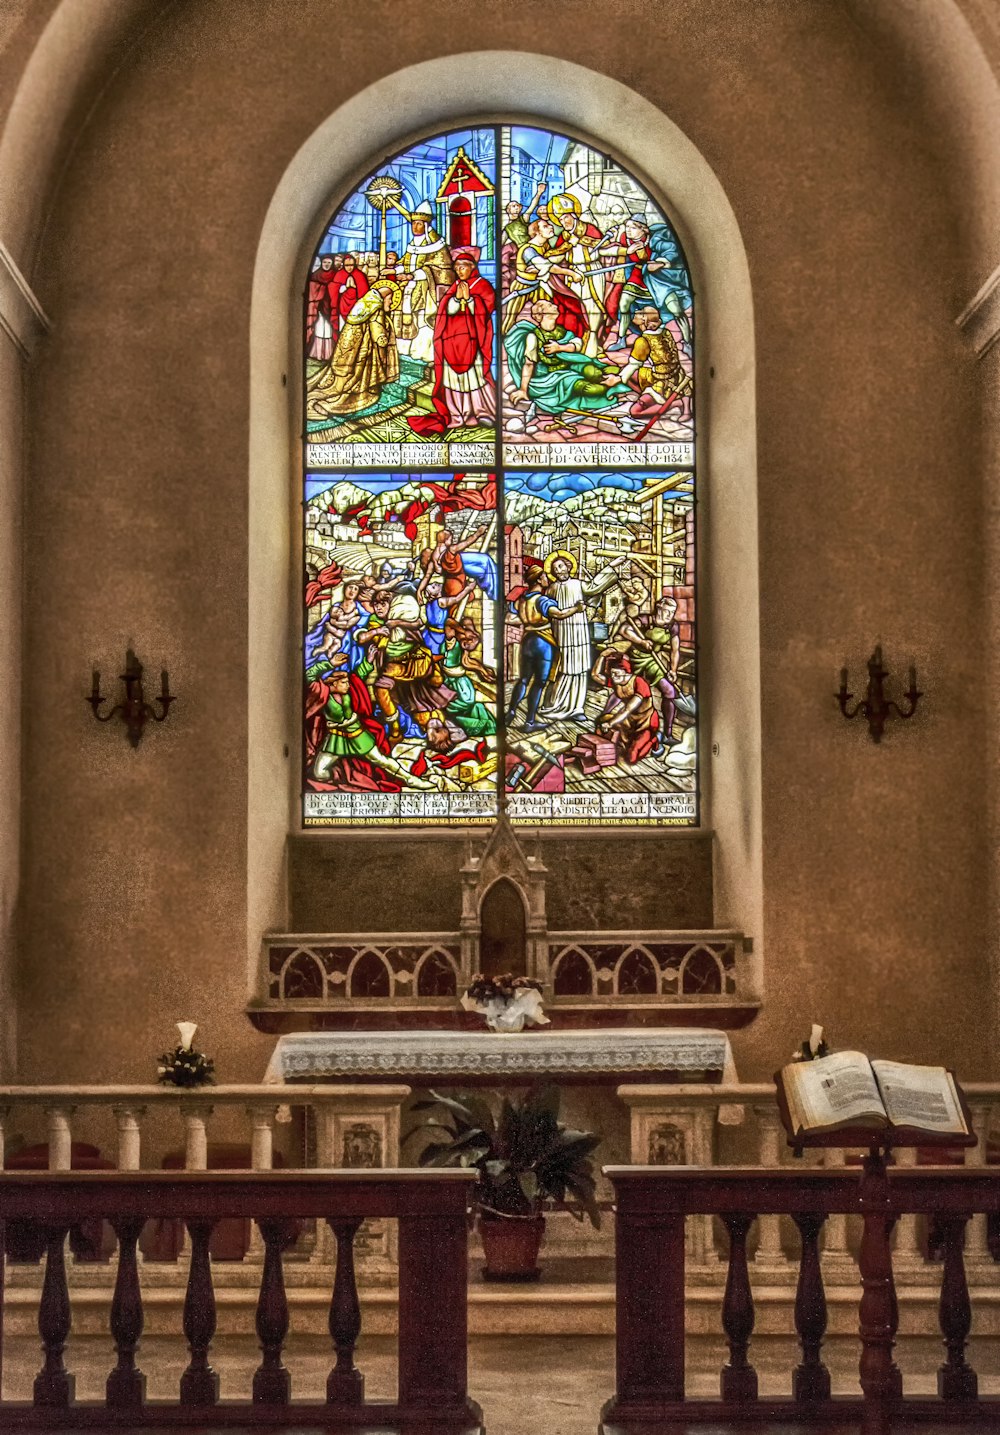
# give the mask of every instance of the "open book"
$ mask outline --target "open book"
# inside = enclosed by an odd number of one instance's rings
[[[775,1079],[784,1094],[792,1140],[855,1128],[870,1132],[887,1131],[896,1140],[917,1144],[952,1141],[956,1144],[970,1144],[971,1135],[963,1099],[953,1074],[944,1068],[871,1060],[861,1052],[845,1051],[812,1061],[793,1063],[784,1067]]]

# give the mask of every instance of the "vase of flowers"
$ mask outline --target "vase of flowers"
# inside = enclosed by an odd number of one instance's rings
[[[484,1014],[488,1028],[498,1032],[520,1032],[527,1025],[542,1025],[550,1024],[542,1009],[542,985],[537,981],[508,973],[490,977],[477,973],[461,998],[462,1009]]]
[[[214,1082],[214,1060],[193,1048],[193,1040],[198,1024],[191,1022],[178,1022],[177,1026],[180,1036],[180,1042],[172,1051],[159,1055],[157,1068],[159,1084],[170,1084],[183,1088],[194,1088]]]
[[[537,1260],[545,1225],[544,1202],[556,1201],[580,1222],[587,1215],[596,1230],[601,1226],[591,1154],[601,1141],[597,1134],[570,1129],[559,1120],[560,1093],[556,1086],[534,1086],[525,1096],[502,1098],[498,1112],[489,1101],[471,1092],[449,1097],[430,1092],[427,1099],[414,1103],[413,1112],[429,1110],[434,1114],[407,1133],[407,1140],[421,1132],[432,1136],[417,1159],[421,1166],[467,1166],[479,1171],[472,1199],[485,1257],[484,1275],[491,1280],[532,1281],[541,1275]]]
[[[830,1048],[824,1034],[823,1026],[812,1022],[810,1034],[792,1054],[791,1061],[796,1062],[810,1061],[823,1058],[830,1054]]]

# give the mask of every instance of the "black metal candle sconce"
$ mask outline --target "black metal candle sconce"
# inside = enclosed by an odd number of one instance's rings
[[[143,666],[130,646],[126,651],[125,670],[119,677],[125,688],[125,698],[103,714],[98,710],[107,700],[100,692],[100,673],[95,669],[92,674],[92,691],[86,700],[91,705],[95,718],[101,722],[107,722],[119,715],[126,726],[128,739],[134,749],[139,745],[146,722],[151,719],[159,723],[166,719],[170,706],[177,698],[170,693],[167,669],[161,670],[161,692],[154,702],[158,702],[161,708],[159,712],[145,700],[143,685]]]
[[[871,738],[876,743],[880,742],[888,717],[893,716],[906,720],[915,714],[919,700],[923,693],[916,687],[916,669],[912,664],[909,669],[909,687],[904,697],[908,705],[905,710],[894,701],[885,697],[885,682],[889,675],[883,664],[882,649],[877,645],[868,661],[868,682],[865,697],[857,702],[851,711],[848,706],[855,695],[847,689],[848,671],[846,667],[841,669],[841,686],[836,696],[842,713],[849,720],[859,716],[867,720]]]

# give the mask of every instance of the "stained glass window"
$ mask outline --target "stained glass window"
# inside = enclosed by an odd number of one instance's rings
[[[305,298],[304,649],[304,823],[308,826],[493,822],[500,810],[525,823],[693,825],[699,820],[695,594],[694,305],[687,263],[670,220],[647,190],[614,160],[579,140],[535,127],[487,125],[424,140],[378,165],[337,209],[314,255]]]

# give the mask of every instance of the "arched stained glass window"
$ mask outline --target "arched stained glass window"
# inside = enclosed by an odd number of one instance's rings
[[[379,164],[335,212],[313,258],[305,302],[304,645],[304,822],[307,827],[493,822],[500,811],[527,823],[692,825],[698,822],[695,572],[694,317],[690,275],[674,228],[653,196],[614,160],[580,140],[532,126],[486,125],[425,139]]]

